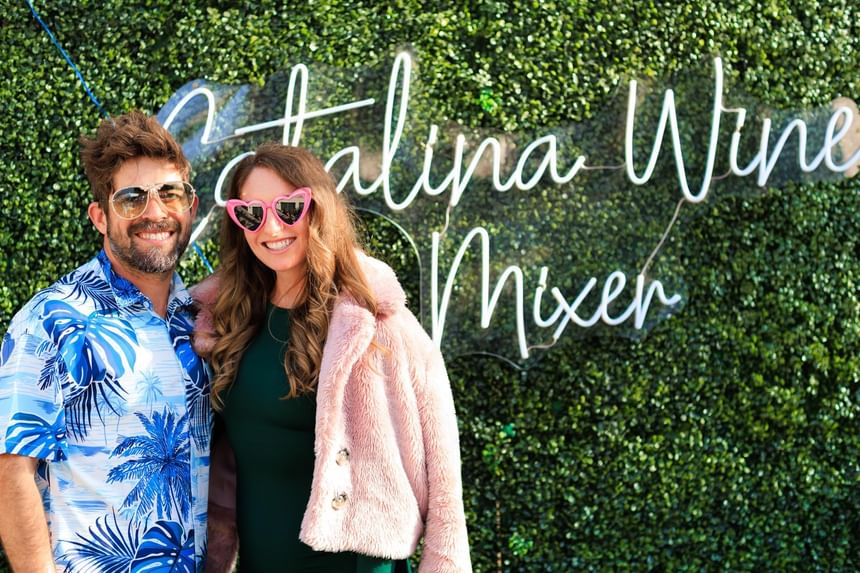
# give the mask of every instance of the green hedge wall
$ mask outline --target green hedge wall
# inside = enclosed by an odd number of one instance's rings
[[[466,507],[475,571],[860,571],[860,232],[858,182],[832,178],[787,182],[764,192],[731,186],[684,213],[653,273],[682,279],[687,303],[677,315],[656,325],[646,337],[571,335],[519,368],[489,356],[452,354],[449,363],[461,425]],[[822,108],[838,95],[860,99],[860,10],[852,0],[651,2],[629,1],[562,2],[438,1],[356,2],[325,0],[308,3],[54,0],[35,4],[110,113],[136,108],[155,113],[180,86],[193,79],[261,85],[273,74],[297,63],[348,70],[388,69],[397,49],[408,45],[419,56],[424,119],[492,132],[542,133],[545,128],[599,120],[604,110],[617,108],[631,78],[642,78],[656,94],[669,83],[682,85],[691,70],[704,70],[706,86],[712,56],[722,55],[731,92],[758,103],[760,114]],[[78,158],[76,136],[94,129],[100,116],[23,1],[8,4],[0,16],[0,127],[0,248],[0,323],[4,324],[34,292],[92,256],[100,238],[85,219],[89,192]],[[372,248],[396,265],[416,299],[419,285],[409,250],[391,229],[371,219],[367,231]],[[618,248],[599,236],[581,254],[589,269]],[[183,265],[184,278],[192,283],[203,275],[200,263],[190,258]],[[664,160],[657,173],[676,194],[672,161]],[[687,113],[706,118],[710,105],[706,97]],[[571,285],[590,275],[573,275]]]

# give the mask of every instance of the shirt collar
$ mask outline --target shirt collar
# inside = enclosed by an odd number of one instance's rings
[[[115,272],[109,259],[104,249],[101,249],[97,256],[101,269],[112,291],[118,307],[123,309],[132,310],[136,307],[152,310],[152,303],[133,283]],[[168,300],[167,321],[179,310],[193,305],[193,300],[178,274],[174,272],[172,278]]]

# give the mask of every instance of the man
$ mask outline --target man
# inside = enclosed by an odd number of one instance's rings
[[[190,166],[177,142],[154,120],[137,111],[101,123],[94,139],[82,138],[82,159],[95,199],[87,213],[104,238],[103,250],[93,259],[34,296],[11,321],[0,351],[0,538],[14,571],[194,571],[202,565],[205,550],[210,418],[208,377],[204,365],[191,350],[191,299],[174,269],[188,242],[198,200],[189,182]]]

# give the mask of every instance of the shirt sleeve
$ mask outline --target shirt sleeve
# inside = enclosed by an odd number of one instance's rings
[[[65,373],[65,365],[52,340],[48,338],[40,318],[39,306],[30,302],[12,320],[0,346],[0,454],[14,454],[50,461],[59,461],[67,458],[68,447],[60,379]]]

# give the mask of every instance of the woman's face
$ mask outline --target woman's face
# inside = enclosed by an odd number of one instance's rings
[[[299,222],[292,226],[286,225],[268,208],[264,224],[258,232],[243,231],[246,240],[253,253],[262,263],[275,272],[277,276],[276,293],[281,293],[304,281],[306,273],[306,260],[309,230],[309,215],[303,216]],[[267,204],[278,196],[288,196],[295,190],[294,186],[284,180],[274,171],[265,167],[255,167],[250,173],[241,187],[239,198],[245,201],[259,200]]]

